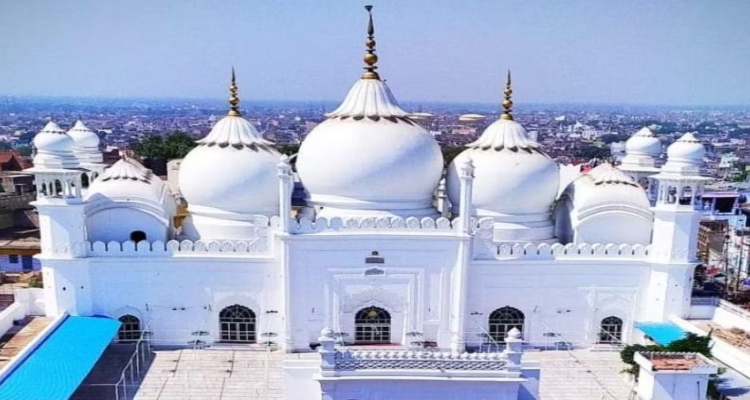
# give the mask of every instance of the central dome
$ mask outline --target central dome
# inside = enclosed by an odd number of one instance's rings
[[[442,175],[443,159],[439,146],[431,134],[411,119],[408,113],[401,109],[390,90],[376,72],[372,21],[370,18],[368,52],[365,58],[367,72],[355,83],[340,106],[327,115],[328,119],[312,130],[301,145],[296,164],[299,177],[309,194],[308,203],[315,208],[318,216],[421,216],[438,214],[432,205],[433,193]]]

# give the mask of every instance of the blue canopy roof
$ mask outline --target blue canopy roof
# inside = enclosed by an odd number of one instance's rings
[[[45,400],[70,398],[88,374],[118,331],[121,322],[110,318],[100,317],[81,317],[69,316],[31,353],[0,383],[0,400]]]
[[[635,328],[641,331],[656,343],[662,346],[666,346],[675,341],[682,339],[686,336],[686,332],[673,323],[666,322],[635,322]]]

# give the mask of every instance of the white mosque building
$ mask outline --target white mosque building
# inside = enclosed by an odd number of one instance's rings
[[[561,188],[560,167],[513,117],[509,74],[502,116],[450,164],[443,183],[444,160],[436,140],[403,109],[377,71],[373,27],[370,19],[364,75],[356,81],[339,106],[304,139],[296,159],[296,171],[308,195],[305,208],[293,214],[291,203],[294,175],[292,165],[241,114],[233,75],[229,111],[182,161],[178,183],[189,216],[176,226],[177,203],[166,183],[128,156],[105,170],[96,135],[79,121],[67,133],[51,121],[33,139],[37,151],[32,170],[37,186],[46,310],[48,315],[104,315],[123,321],[119,340],[131,340],[147,329],[155,343],[189,344],[199,331],[207,347],[226,343],[274,346],[285,352],[307,352],[331,338],[344,345],[378,345],[434,347],[454,352],[502,345],[510,338],[531,345],[563,340],[579,347],[636,340],[635,322],[667,320],[670,315],[685,316],[690,306],[699,214],[694,207],[704,181],[700,169],[705,149],[690,133],[671,145],[663,167],[654,162],[661,146],[648,130],[638,132],[627,143],[628,154],[620,168],[603,163]],[[646,178],[652,182],[653,204],[639,181]]]

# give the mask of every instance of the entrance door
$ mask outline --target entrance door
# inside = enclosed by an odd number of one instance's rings
[[[386,344],[390,343],[391,324],[391,319],[390,315],[386,310],[373,306],[361,310],[356,314],[355,321],[355,344]]]
[[[256,340],[256,317],[253,311],[246,307],[239,305],[234,305],[225,308],[220,313],[220,333],[221,341],[239,343],[254,343]]]

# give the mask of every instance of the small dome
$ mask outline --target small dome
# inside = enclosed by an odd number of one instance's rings
[[[135,160],[128,158],[122,158],[105,170],[99,178],[92,183],[86,194],[86,200],[93,200],[102,196],[111,200],[132,201],[144,201],[155,204],[162,204],[167,207],[163,210],[167,212],[174,208],[174,200],[168,187],[162,180]]]
[[[657,158],[660,157],[662,145],[660,140],[654,136],[653,132],[645,126],[626,141],[626,153],[619,168],[630,173],[654,173],[658,171],[657,164]]]
[[[703,163],[703,158],[705,157],[706,151],[704,147],[698,139],[691,133],[686,133],[679,139],[669,146],[667,152],[667,161],[664,166],[663,171],[668,172],[683,172],[698,173]]]
[[[123,158],[105,170],[100,177],[91,184],[85,196],[86,204],[86,228],[88,241],[114,241],[123,242],[129,240],[165,241],[170,239],[170,234],[173,218],[176,214],[177,206],[173,195],[166,184],[149,170],[133,159]]]
[[[469,157],[474,165],[473,203],[478,216],[495,216],[500,215],[548,213],[558,194],[559,178],[559,166],[543,152],[540,145],[528,137],[523,127],[517,122],[507,119],[499,119],[488,127],[478,140],[468,145],[468,149],[459,154],[449,166],[448,175],[448,193],[453,206],[453,211],[458,212],[460,201],[458,168]]]
[[[638,243],[649,244],[653,218],[648,197],[645,191],[632,177],[609,164],[605,163],[600,165],[584,174],[569,185],[561,196],[556,215],[558,222],[558,236],[564,241],[574,241],[578,243]],[[618,225],[618,229],[610,228]]]
[[[626,142],[625,146],[627,155],[633,155],[653,157],[658,157],[661,153],[662,146],[661,142],[648,127],[644,127],[631,136]]]
[[[198,146],[189,152],[180,165],[179,178],[180,192],[188,203],[189,212],[212,211],[220,213],[259,214],[273,215],[278,212],[279,197],[278,192],[277,166],[281,155],[272,146],[271,142],[266,141],[251,123],[240,116],[229,115],[219,120],[205,138],[197,141]]]
[[[440,179],[443,165],[442,153],[433,136],[410,118],[408,114],[400,108],[387,85],[378,79],[362,79],[357,81],[339,107],[327,115],[328,119],[313,129],[303,142],[299,152],[296,165],[301,180],[309,194],[309,201],[312,205],[324,207],[318,216],[331,216],[349,213],[358,214],[391,214],[403,216],[431,215],[436,213],[432,203],[432,195]]]
[[[99,136],[85,125],[81,120],[77,120],[74,125],[67,133],[74,141],[75,147],[90,150],[99,150],[100,140]]]
[[[33,143],[36,148],[38,153],[73,153],[74,143],[73,139],[54,122],[50,121],[45,126],[33,139]]]
[[[37,151],[37,153],[34,158],[34,163],[36,167],[61,168],[74,168],[78,165],[74,155],[74,140],[68,135],[54,122],[50,121],[33,139],[33,144]]]

